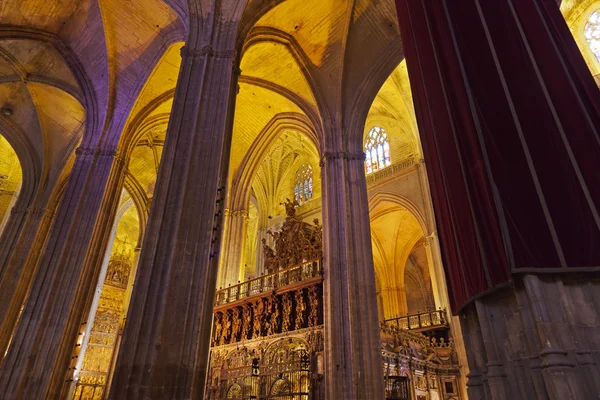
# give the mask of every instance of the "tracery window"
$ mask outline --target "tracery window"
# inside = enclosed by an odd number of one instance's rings
[[[587,41],[591,50],[594,54],[599,62],[600,60],[600,9],[592,13],[589,18],[584,28],[584,34]]]
[[[297,172],[295,179],[294,190],[294,196],[296,201],[301,205],[305,204],[307,202],[312,199],[313,193],[313,173],[312,168],[310,164],[303,164]]]
[[[387,135],[384,129],[376,126],[372,128],[367,136],[364,147],[366,158],[366,162],[365,166],[366,170],[366,174],[369,174],[391,165],[389,141],[387,139]]]

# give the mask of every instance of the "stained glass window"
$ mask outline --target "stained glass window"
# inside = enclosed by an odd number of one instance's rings
[[[590,48],[595,55],[598,61],[600,61],[600,9],[591,14],[585,26],[584,30],[584,34]]]
[[[384,129],[380,127],[373,127],[367,136],[364,147],[366,158],[366,162],[365,166],[366,170],[366,174],[369,174],[391,165],[389,141],[387,139],[387,135]]]
[[[312,199],[313,193],[313,176],[312,167],[308,164],[303,164],[298,171],[295,178],[294,191],[294,195],[297,202],[301,205],[307,202]]]

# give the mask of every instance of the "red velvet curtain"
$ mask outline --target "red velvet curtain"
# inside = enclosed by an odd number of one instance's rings
[[[512,274],[524,272],[562,272],[597,269],[600,265],[600,100],[597,87],[554,0],[397,0],[398,16],[424,154],[427,165],[452,307],[455,313],[472,299],[510,281]]]

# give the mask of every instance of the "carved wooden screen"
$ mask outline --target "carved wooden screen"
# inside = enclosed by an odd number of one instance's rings
[[[408,377],[398,376],[389,376],[386,381],[386,385],[385,392],[386,400],[410,400],[410,395],[408,381]]]
[[[260,368],[261,379],[260,384],[260,399],[279,400],[308,400],[310,388],[309,382],[310,360],[310,354],[305,344],[285,339],[274,343],[266,352]]]
[[[219,399],[258,399],[258,359],[254,358],[245,350],[240,350],[234,352],[225,363],[224,368],[221,374],[220,393]]]

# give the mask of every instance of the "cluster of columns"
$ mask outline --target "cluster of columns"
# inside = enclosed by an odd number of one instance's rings
[[[170,398],[203,398],[211,333],[212,306],[217,282],[218,256],[223,202],[237,84],[237,54],[232,45],[240,15],[226,22],[214,23],[213,32],[195,37],[182,49],[182,63],[153,202],[138,264],[136,279],[109,397],[115,399]],[[13,340],[0,367],[0,393],[6,398],[59,398],[66,394],[64,378],[80,322],[89,310],[124,179],[125,164],[114,150],[94,143],[79,149],[70,178],[50,229],[49,213],[36,214],[33,224],[42,228],[24,229],[17,246],[21,252],[37,240],[34,232],[48,230],[47,241],[38,261],[2,276],[2,284],[13,289],[0,291],[1,343],[4,350],[11,335]],[[383,382],[364,160],[361,149],[347,150],[342,137],[361,132],[343,132],[343,128],[329,127],[322,160],[325,272],[325,383],[327,399],[383,399]],[[523,279],[513,301],[516,306],[529,305],[533,324],[524,330],[537,331],[537,340],[530,340],[531,352],[524,355],[541,359],[541,379],[530,365],[532,380],[545,389],[544,398],[586,398],[570,359],[563,357],[570,346],[556,332],[583,337],[586,331],[554,330],[552,311],[544,301],[549,295],[540,279],[533,275]],[[470,394],[474,399],[520,397],[507,380],[505,359],[498,350],[502,343],[491,325],[493,301],[479,300],[464,311],[472,381]],[[588,340],[589,347],[577,352],[584,375],[592,377],[597,371],[597,343]],[[598,295],[571,289],[565,307],[586,303],[592,314],[586,321],[593,325],[594,302],[580,300]],[[398,1],[408,19],[420,17],[412,10],[424,0]],[[548,283],[557,291],[566,290],[564,282],[558,280]],[[411,40],[426,44],[429,39],[413,35]],[[565,321],[566,326],[576,327],[581,320]],[[477,385],[485,370],[486,386]],[[29,292],[19,319],[20,304]],[[447,10],[458,3],[444,1]],[[536,4],[543,0],[518,0]],[[413,32],[403,31],[405,41]],[[537,40],[548,40],[543,33]],[[448,48],[458,45],[450,40]]]

